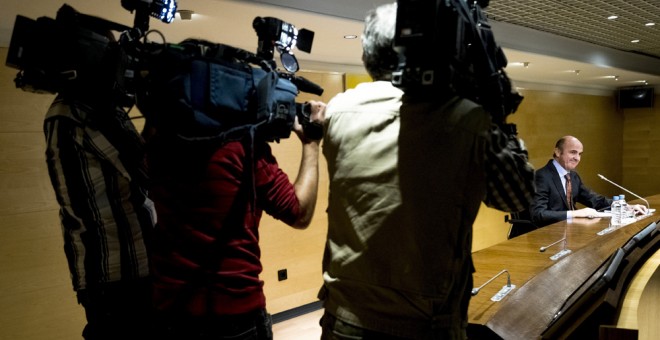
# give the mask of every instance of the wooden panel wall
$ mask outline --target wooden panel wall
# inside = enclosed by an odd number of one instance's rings
[[[0,304],[0,339],[78,339],[84,322],[84,312],[76,303],[64,257],[57,207],[45,166],[42,121],[53,96],[27,93],[14,88],[13,80],[17,71],[4,66],[0,67],[0,195]],[[550,156],[556,139],[565,134],[575,134],[585,143],[585,153],[579,169],[583,177],[594,189],[609,194],[619,193],[616,189],[594,177],[599,172],[613,180],[623,181],[632,188],[640,188],[640,195],[660,192],[650,167],[647,180],[638,175],[645,171],[646,164],[657,167],[657,161],[652,154],[659,146],[655,132],[660,126],[657,109],[648,112],[643,109],[621,113],[616,111],[613,97],[538,91],[527,91],[521,109],[510,118],[518,126],[520,135],[527,142],[533,165],[542,166]],[[316,301],[316,294],[321,283],[321,259],[326,232],[327,174],[325,162],[321,156],[321,184],[315,217],[308,230],[294,230],[267,217],[262,221],[261,234],[263,274],[269,310],[275,313]],[[504,213],[483,207],[475,223],[474,249],[478,250],[504,240],[508,227],[503,218]],[[275,155],[286,172],[292,177],[296,175],[300,154],[300,143],[293,137],[273,146]],[[326,93],[320,98],[326,102],[345,87],[342,73],[305,72],[299,74],[323,86]],[[279,269],[288,269],[288,280],[277,281]],[[318,98],[312,95],[300,94],[299,101]],[[0,60],[5,60],[7,48],[0,48]],[[629,159],[646,158],[638,165],[630,163]],[[622,159],[622,150],[628,150],[629,142],[632,150]],[[644,128],[648,130],[645,136],[637,131]],[[142,120],[135,120],[138,127],[142,127]],[[635,175],[624,176],[624,169]]]
[[[564,135],[573,135],[583,143],[584,151],[577,171],[587,186],[605,195],[617,195],[620,190],[597,177],[598,173],[620,184],[622,177],[621,167],[623,144],[622,134],[623,114],[617,112],[614,97],[557,92],[523,90],[524,99],[518,111],[510,116],[509,121],[517,125],[520,138],[526,143],[531,162],[536,169],[542,167],[551,159],[556,141]]]
[[[44,153],[45,145],[42,127],[43,118],[54,96],[27,93],[15,88],[13,80],[18,71],[5,67],[4,62],[0,72],[0,271],[0,304],[1,308],[0,327],[0,339],[52,339],[56,340],[79,339],[84,323],[84,311],[77,306],[75,294],[72,289],[62,245],[62,237],[58,215],[58,208],[46,168]],[[0,60],[5,61],[7,49],[3,47],[0,51]]]
[[[623,128],[623,136],[622,179],[623,185],[633,192],[644,197],[653,194],[660,193],[660,102],[657,94],[654,108],[640,108],[623,110],[625,117]]]

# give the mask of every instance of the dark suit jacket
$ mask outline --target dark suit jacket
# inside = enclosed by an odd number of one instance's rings
[[[565,191],[558,173],[551,160],[546,165],[535,172],[535,176],[536,192],[530,208],[530,212],[533,222],[539,227],[567,219],[566,218],[566,212],[569,208],[566,198]],[[572,193],[573,201],[598,210],[609,207],[611,203],[611,199],[596,193],[584,185],[580,177],[575,171],[571,171]]]

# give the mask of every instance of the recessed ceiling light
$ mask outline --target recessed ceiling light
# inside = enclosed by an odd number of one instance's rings
[[[653,22],[648,22],[650,23],[646,23],[645,26],[649,27],[657,25]]]
[[[194,13],[194,11],[190,10],[181,9],[176,11],[179,15],[182,21],[183,20],[191,20]]]
[[[614,15],[609,16],[607,19],[610,20],[614,20],[618,18],[618,16]]]
[[[344,35],[344,37],[343,35],[344,39],[357,39],[357,35]]]
[[[641,41],[638,39],[633,39],[635,40],[631,40],[631,43],[638,43]]]
[[[529,68],[531,62],[526,61],[524,62],[515,61],[517,62],[509,62],[507,65],[507,67],[522,67]]]

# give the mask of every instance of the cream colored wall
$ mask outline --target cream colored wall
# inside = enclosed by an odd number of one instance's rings
[[[76,305],[64,256],[56,204],[45,165],[42,120],[53,96],[28,93],[15,89],[13,82],[17,70],[1,66],[0,71],[0,216],[0,314],[0,339],[78,339],[84,322],[83,310]],[[555,140],[565,134],[575,134],[585,143],[585,153],[579,169],[584,179],[596,190],[608,194],[618,193],[617,189],[595,178],[596,172],[637,189],[644,195],[660,192],[655,174],[659,163],[652,153],[660,147],[656,132],[660,126],[658,108],[629,110],[623,113],[615,111],[613,97],[570,94],[546,91],[527,91],[525,101],[510,120],[518,125],[520,136],[527,142],[532,162],[538,168],[550,157]],[[269,310],[274,313],[316,301],[316,293],[321,283],[321,259],[326,232],[327,176],[325,161],[321,156],[321,182],[316,213],[311,226],[306,230],[294,230],[265,216],[261,228],[263,274]],[[475,223],[474,251],[505,240],[508,226],[504,221],[504,213],[483,207]],[[275,155],[286,172],[292,177],[296,175],[300,154],[300,144],[294,137],[273,145]],[[324,86],[325,92],[321,99],[326,101],[343,89],[344,79],[343,74],[310,72],[299,74]],[[277,270],[287,268],[289,280],[277,281]],[[301,94],[299,101],[315,99],[313,95]],[[7,49],[0,48],[0,59],[5,61]],[[141,120],[136,120],[136,125],[141,126]],[[626,150],[626,156],[622,157],[622,150]]]

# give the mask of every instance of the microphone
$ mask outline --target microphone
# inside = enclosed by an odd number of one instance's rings
[[[566,240],[566,236],[563,237],[563,238],[549,245],[540,247],[540,252],[544,252],[549,248],[561,242]]]
[[[502,287],[495,295],[491,297],[490,301],[498,302],[502,300],[505,296],[513,290],[516,286],[511,284],[510,275],[506,269],[504,269],[479,287],[473,288],[471,292],[472,296],[474,296],[478,294],[480,290],[491,282],[496,278],[505,273],[507,274],[507,284]]]
[[[650,214],[650,206],[648,201],[642,197],[617,184],[608,179],[602,175],[601,174],[597,174],[600,178],[610,183],[623,190],[640,199],[646,203],[647,207],[647,215]]]
[[[480,286],[476,288],[473,288],[471,292],[472,296],[474,296],[478,294],[480,290],[502,274],[505,273],[507,274],[507,287],[511,287],[511,284],[510,275],[506,269],[504,269],[493,277]]]
[[[562,238],[546,246],[542,246],[539,250],[540,252],[544,252],[549,248],[563,241],[563,248],[558,252],[550,257],[551,260],[555,261],[573,252],[571,250],[567,248],[567,240],[568,232],[567,234],[568,228],[568,224],[567,222],[564,229],[564,233],[563,238]]]

